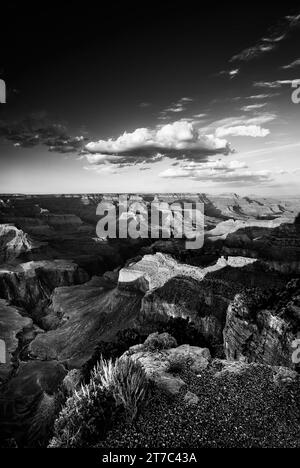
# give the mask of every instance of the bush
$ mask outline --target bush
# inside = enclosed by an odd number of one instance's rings
[[[175,338],[168,333],[162,333],[160,334],[157,332],[148,336],[148,337],[144,343],[146,349],[152,351],[164,349],[169,349],[175,347],[177,347],[177,343]]]
[[[80,391],[76,392],[66,403],[54,425],[54,436],[49,445],[52,448],[73,448],[88,447],[105,438],[106,433],[116,422],[126,418],[132,420],[137,414],[141,404],[147,396],[148,382],[145,373],[139,364],[132,362],[128,357],[120,360],[112,361],[101,360],[94,369],[88,385],[82,385]]]
[[[117,413],[117,406],[112,394],[108,389],[97,387],[93,381],[90,385],[82,386],[81,390],[68,399],[66,403],[54,425],[54,436],[49,445],[50,448],[79,448],[88,447],[105,436],[107,430],[111,428],[114,418]]]
[[[136,416],[143,403],[148,395],[149,389],[149,383],[143,368],[139,363],[133,361],[129,358],[124,358],[118,361],[117,370],[115,374],[114,391],[115,400],[124,407],[127,418],[133,420]]]
[[[108,342],[100,341],[96,347],[93,356],[83,365],[82,372],[84,377],[84,381],[87,383],[89,382],[92,370],[102,358],[107,359],[116,359],[122,355],[126,351],[131,347],[137,344],[143,343],[147,337],[147,334],[143,334],[135,329],[132,328],[119,331],[116,336],[116,340],[113,342]]]

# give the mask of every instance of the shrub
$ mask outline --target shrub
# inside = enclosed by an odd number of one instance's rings
[[[68,399],[54,425],[54,436],[48,447],[55,448],[76,448],[92,446],[98,441],[103,440],[107,432],[117,422],[126,417],[131,420],[136,416],[141,405],[147,396],[148,382],[142,367],[128,358],[114,361],[101,359],[93,371],[88,385],[82,385],[80,390]]]
[[[114,417],[117,413],[117,406],[112,394],[109,390],[95,385],[92,380],[90,385],[82,386],[81,390],[68,399],[66,403],[54,425],[54,436],[49,445],[52,448],[77,448],[86,447],[103,438],[107,430],[111,427]]]
[[[152,351],[164,349],[169,349],[175,347],[177,347],[177,343],[175,339],[170,334],[165,332],[160,334],[157,332],[148,336],[148,337],[144,343],[145,347],[149,350]]]
[[[149,384],[144,370],[140,364],[131,360],[130,358],[124,358],[118,361],[115,377],[114,388],[114,394],[116,401],[124,407],[128,419],[133,420],[136,416],[142,404],[148,395],[149,389]]]
[[[90,380],[91,372],[93,369],[102,358],[107,359],[116,359],[122,355],[126,351],[131,347],[137,344],[143,343],[148,335],[144,334],[133,328],[132,328],[119,331],[116,336],[116,340],[113,342],[108,342],[100,341],[96,347],[93,356],[83,366],[82,371],[84,378],[84,380],[87,384]]]

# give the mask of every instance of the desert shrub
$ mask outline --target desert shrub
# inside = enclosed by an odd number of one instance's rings
[[[115,374],[114,391],[114,395],[117,402],[123,406],[128,419],[133,420],[136,416],[138,412],[149,393],[149,383],[144,370],[140,364],[131,360],[130,358],[124,358],[118,361]]]
[[[107,389],[95,385],[92,381],[89,385],[82,386],[81,390],[68,399],[54,425],[54,436],[49,445],[52,448],[75,448],[86,447],[103,438],[106,432],[111,426],[115,416],[118,412],[115,400],[111,392]]]
[[[129,419],[133,419],[136,415],[141,404],[147,396],[149,385],[145,372],[140,364],[127,357],[125,357],[114,362],[112,360],[106,361],[101,359],[95,368],[92,373],[92,379],[97,384],[104,388],[111,389],[115,399],[116,403],[124,408],[126,415]]]
[[[132,420],[137,414],[141,404],[147,396],[148,382],[145,373],[139,364],[133,362],[128,358],[114,361],[101,359],[92,372],[89,384],[82,385],[80,390],[67,400],[54,425],[54,436],[48,447],[55,448],[76,448],[92,446],[96,442],[103,439],[110,428],[118,421],[128,418]]]
[[[132,346],[139,344],[144,342],[148,334],[141,334],[137,329],[132,328],[119,331],[116,336],[116,340],[113,342],[108,342],[100,341],[96,347],[92,357],[85,363],[82,369],[83,377],[85,382],[88,383],[90,378],[91,372],[98,362],[103,358],[107,360],[110,359],[116,359],[119,357]]]
[[[175,347],[177,347],[177,343],[175,338],[168,333],[160,333],[156,332],[148,336],[144,343],[145,348],[151,351],[159,350],[164,349],[169,349]]]

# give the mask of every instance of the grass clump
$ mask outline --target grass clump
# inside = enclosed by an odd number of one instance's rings
[[[146,399],[149,387],[145,373],[141,366],[128,358],[122,358],[115,361],[101,359],[92,372],[90,381],[87,385],[82,385],[80,390],[75,392],[67,401],[54,424],[54,435],[48,447],[57,448],[80,448],[93,446],[96,442],[104,439],[107,433],[116,423],[126,420],[132,421],[136,416],[141,405]]]

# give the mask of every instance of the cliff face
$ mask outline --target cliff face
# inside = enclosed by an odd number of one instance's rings
[[[224,242],[223,251],[226,255],[244,255],[258,258],[275,270],[287,274],[299,274],[300,270],[300,226],[296,223],[284,223],[272,229],[248,227],[228,234]]]
[[[52,295],[50,305],[43,320],[43,324],[49,331],[36,337],[30,344],[29,352],[32,357],[44,360],[57,360],[68,363],[69,367],[79,367],[91,357],[97,344],[101,340],[112,341],[119,330],[133,326],[140,309],[141,301],[141,294],[136,292],[120,291],[112,288],[104,278],[95,277],[89,282],[79,286],[57,288]]]
[[[56,288],[52,294],[41,323],[46,333],[39,335],[30,343],[29,352],[32,357],[44,360],[55,359],[62,362],[67,361],[69,366],[77,367],[91,357],[95,347],[100,340],[114,341],[118,331],[128,328],[136,328],[148,334],[156,330],[157,323],[167,322],[172,318],[189,318],[207,340],[213,344],[222,344],[222,331],[225,324],[227,307],[237,294],[245,289],[246,284],[256,287],[265,273],[253,259],[236,258],[222,259],[210,267],[202,268],[181,264],[168,255],[159,253],[155,255],[147,255],[137,262],[129,262],[128,266],[117,272],[94,278],[87,283],[76,286]],[[266,289],[270,286],[266,281]]]
[[[75,284],[82,283],[88,280],[88,276],[86,272],[78,267],[74,262],[62,260],[51,260],[53,261],[26,262],[15,266],[7,265],[0,266],[0,297],[4,298],[10,301],[14,304],[22,306],[32,313],[39,312],[49,299],[52,292],[56,287]]]
[[[26,312],[9,305],[6,300],[0,299],[0,335],[3,345],[3,355],[1,352],[0,371],[0,384],[7,379],[13,369],[17,351],[20,343],[20,334],[32,329],[33,324],[31,319],[25,316],[24,316]]]
[[[224,330],[224,347],[227,359],[235,360],[243,357],[250,362],[256,362],[273,365],[280,365],[291,368],[295,368],[299,365],[292,359],[294,350],[293,343],[296,339],[300,326],[300,281],[295,281],[288,284],[286,289],[266,301],[263,306],[258,303],[253,303],[253,298],[249,295],[237,295],[228,309],[226,323]]]

